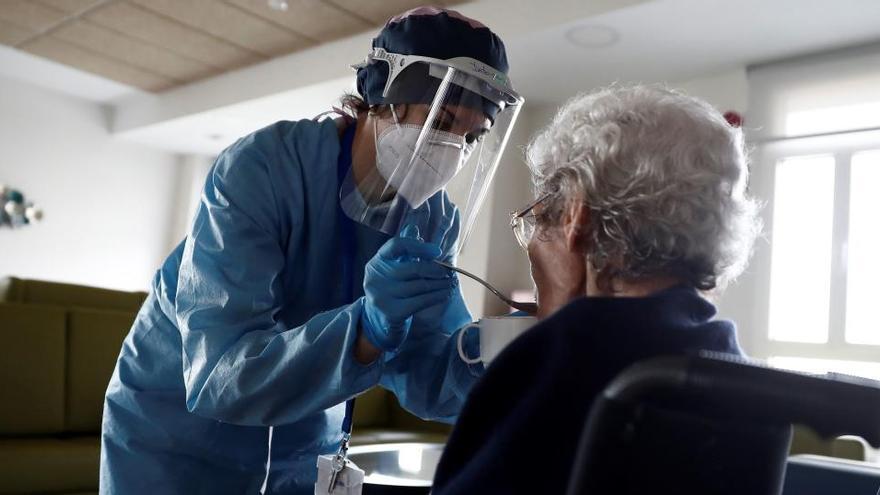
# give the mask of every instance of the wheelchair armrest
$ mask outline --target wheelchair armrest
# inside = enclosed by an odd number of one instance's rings
[[[769,367],[762,362],[725,354],[704,352],[697,356],[660,357],[638,363],[628,368],[606,387],[603,396],[611,400],[634,403],[655,398],[663,400],[691,400],[707,411],[722,411],[759,422],[804,424],[826,438],[849,434],[860,436],[876,447],[880,446],[880,382],[841,375],[830,377],[791,372]]]

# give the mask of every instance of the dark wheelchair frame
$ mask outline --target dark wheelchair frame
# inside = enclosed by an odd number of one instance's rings
[[[635,364],[616,377],[594,403],[583,430],[568,486],[568,495],[637,495],[680,494],[720,495],[779,495],[787,485],[786,473],[792,424],[805,425],[826,439],[844,435],[858,435],[875,447],[880,447],[880,382],[841,375],[809,375],[770,368],[758,362],[719,353],[703,353],[698,356],[660,357]],[[874,477],[869,474],[862,482],[862,490],[876,483],[872,491],[847,490],[843,487],[823,492],[814,482],[802,483],[800,490],[810,486],[810,493],[877,495],[880,488],[880,472]]]

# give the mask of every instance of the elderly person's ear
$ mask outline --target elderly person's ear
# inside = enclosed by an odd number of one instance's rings
[[[562,223],[566,246],[571,251],[585,252],[587,237],[587,233],[591,217],[591,211],[588,205],[580,202],[573,202],[565,208]]]

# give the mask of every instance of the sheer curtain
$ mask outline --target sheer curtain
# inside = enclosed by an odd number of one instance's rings
[[[880,323],[872,317],[877,284],[880,280],[880,262],[874,253],[880,252],[880,184],[877,180],[880,169],[880,43],[756,66],[748,68],[749,104],[745,125],[747,140],[753,147],[751,190],[767,204],[763,212],[768,242],[759,243],[752,264],[748,290],[753,291],[752,304],[741,326],[748,352],[783,365],[810,371],[835,370],[880,378]]]
[[[856,130],[880,128],[880,43],[871,45],[750,67],[748,73],[750,92],[748,132],[753,142]]]

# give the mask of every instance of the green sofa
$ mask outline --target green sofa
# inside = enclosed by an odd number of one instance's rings
[[[0,451],[0,494],[19,493],[97,493],[101,419],[103,397],[122,343],[146,294],[141,292],[125,292],[68,284],[8,278],[0,280],[0,335],[3,345],[0,355]],[[380,388],[375,388],[359,398],[355,416],[354,444],[418,441],[445,441],[450,426],[420,420],[402,409],[392,394]]]

